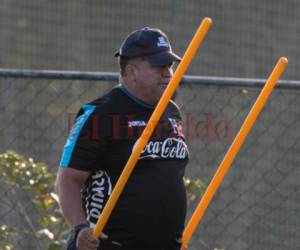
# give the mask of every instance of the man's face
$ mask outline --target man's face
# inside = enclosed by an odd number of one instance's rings
[[[148,61],[144,60],[138,60],[130,63],[134,69],[134,75],[136,84],[134,90],[136,96],[147,103],[152,104],[156,104],[159,100],[173,75],[172,63],[171,65],[159,66],[151,65]]]

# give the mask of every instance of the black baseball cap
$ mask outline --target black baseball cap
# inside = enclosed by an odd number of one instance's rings
[[[181,58],[173,52],[168,38],[166,34],[159,29],[154,28],[144,27],[129,34],[123,42],[119,50],[115,53],[115,57],[125,57],[130,58],[141,57],[145,57],[150,64],[155,65],[166,65],[170,64],[174,62],[180,62]]]

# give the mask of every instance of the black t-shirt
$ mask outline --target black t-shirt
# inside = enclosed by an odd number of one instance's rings
[[[144,149],[104,229],[105,233],[113,240],[125,246],[155,246],[172,239],[180,239],[184,226],[186,211],[186,196],[183,178],[185,167],[188,161],[188,151],[185,140],[180,112],[176,104],[170,101],[153,134]],[[130,94],[122,85],[118,86],[102,97],[82,107],[65,146],[61,161],[61,167],[69,167],[86,171],[91,171],[92,173],[82,193],[84,208],[87,218],[92,228],[96,223],[98,218],[133,149],[136,142],[146,125],[155,107],[143,102]]]

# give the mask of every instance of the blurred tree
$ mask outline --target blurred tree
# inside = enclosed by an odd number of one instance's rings
[[[15,239],[25,234],[29,234],[34,238],[37,245],[43,246],[41,249],[55,250],[62,249],[65,243],[64,239],[69,231],[59,210],[58,200],[54,190],[55,175],[49,172],[47,166],[41,162],[34,162],[32,158],[26,159],[20,155],[14,152],[8,151],[0,155],[0,185],[8,190],[10,195],[15,196],[13,200],[17,200],[14,205],[14,210],[23,217],[26,222],[26,228],[19,227],[14,227],[10,225],[0,225],[0,250],[8,250],[14,248]],[[28,203],[32,203],[38,213],[33,215],[28,213],[25,208],[25,205],[18,201],[17,195],[25,191],[30,199],[26,199],[26,207],[28,207]]]

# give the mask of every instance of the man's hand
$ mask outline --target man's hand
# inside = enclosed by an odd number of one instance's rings
[[[81,228],[79,232],[73,231],[72,235],[69,238],[67,244],[67,250],[97,250],[98,247],[101,239],[102,240],[104,240],[108,239],[108,236],[102,233],[100,237],[100,240],[98,239],[93,236],[93,229],[90,228],[86,225],[85,227]],[[85,224],[81,224],[82,227]]]
[[[97,250],[100,240],[99,240],[93,236],[93,229],[89,228],[83,228],[78,234],[76,242],[76,246],[78,250]],[[108,239],[108,236],[102,233],[100,237],[102,240]]]

